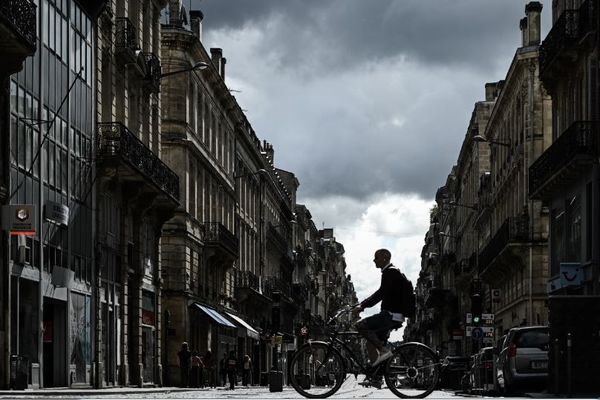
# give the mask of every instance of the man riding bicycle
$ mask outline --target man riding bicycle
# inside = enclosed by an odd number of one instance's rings
[[[365,309],[373,306],[381,301],[381,311],[377,314],[364,318],[357,322],[356,327],[359,333],[367,339],[367,349],[371,365],[375,366],[388,359],[392,354],[391,350],[386,344],[391,330],[401,327],[404,321],[403,308],[401,291],[403,287],[403,280],[407,279],[398,268],[391,264],[391,252],[386,249],[380,249],[375,252],[374,259],[375,266],[381,270],[381,284],[378,290],[354,308],[353,314],[357,315]]]

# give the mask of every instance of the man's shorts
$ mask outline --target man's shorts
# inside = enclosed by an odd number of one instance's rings
[[[387,311],[382,310],[377,314],[367,317],[358,321],[356,325],[359,330],[362,329],[368,330],[374,332],[381,342],[386,342],[389,337],[390,330],[401,327],[403,323],[392,320],[392,314]]]

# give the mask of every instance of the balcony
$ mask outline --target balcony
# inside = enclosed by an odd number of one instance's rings
[[[222,224],[218,222],[208,222],[204,224],[204,240],[205,246],[213,248],[222,254],[229,256],[228,258],[237,258],[239,253],[239,242],[236,236],[232,233]]]
[[[126,180],[137,181],[141,180],[150,182],[169,198],[173,202],[178,203],[179,197],[179,179],[176,173],[160,160],[156,154],[142,143],[129,129],[119,122],[98,123],[97,148],[99,161],[106,167],[113,167],[118,169],[118,175]]]
[[[498,278],[497,273],[508,272],[515,263],[515,258],[521,259],[525,254],[519,251],[524,247],[523,244],[529,244],[529,219],[527,215],[522,216],[507,218],[490,241],[479,254],[478,264],[479,264],[480,277],[489,282],[494,279]]]
[[[0,0],[0,54],[2,54],[3,61],[0,70],[2,75],[9,75],[17,72],[22,69],[22,63],[26,57],[33,55],[36,50],[36,6],[32,0]]]
[[[269,227],[267,231],[267,245],[272,245],[280,252],[285,256],[289,255],[288,254],[288,242],[284,236],[278,231],[276,227],[269,223]]]
[[[156,55],[152,53],[143,53],[145,64],[145,71],[144,84],[150,93],[158,94],[160,91],[160,83],[162,71],[160,61]]]
[[[564,68],[577,59],[579,50],[581,50],[584,39],[588,33],[595,29],[596,22],[593,16],[597,11],[593,3],[587,0],[576,10],[565,10],[556,21],[540,47],[540,53],[539,57],[540,67],[540,77],[544,84],[551,87],[553,80],[560,77]]]
[[[280,293],[282,296],[282,300],[290,300],[292,292],[290,283],[278,277],[268,277],[265,282],[264,292],[269,298],[273,298],[273,293]]]
[[[139,45],[134,25],[127,17],[118,17],[115,22],[116,28],[116,36],[115,45],[117,56],[118,54],[117,60],[124,64],[132,64],[136,62],[136,54],[139,49]]]
[[[270,303],[270,299],[263,295],[260,286],[260,280],[258,276],[249,271],[244,271],[239,274],[237,278],[235,293],[236,291],[236,299],[240,302],[253,301],[258,306],[262,306]]]
[[[579,179],[581,171],[590,167],[596,160],[598,156],[598,134],[599,122],[580,121],[574,123],[562,134],[554,142],[529,168],[529,189],[530,197],[534,199],[547,199],[560,190]]]

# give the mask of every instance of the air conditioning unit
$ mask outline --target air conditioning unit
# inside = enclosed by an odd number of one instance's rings
[[[27,241],[27,237],[24,235],[17,235],[17,245],[18,245],[17,249],[18,263],[23,265],[31,263],[31,249],[28,245]]]

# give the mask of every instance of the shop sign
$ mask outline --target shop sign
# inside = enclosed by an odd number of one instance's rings
[[[44,208],[44,218],[48,221],[52,222],[58,225],[62,225],[67,226],[69,218],[69,207],[63,204],[58,203],[51,201],[46,201]]]
[[[15,204],[11,205],[2,206],[2,221],[3,229],[9,231],[11,235],[24,235],[35,236],[36,232],[35,226],[36,214],[36,207],[32,204]]]
[[[279,335],[276,335],[272,337],[272,344],[275,345],[281,345],[283,340],[283,337]]]

